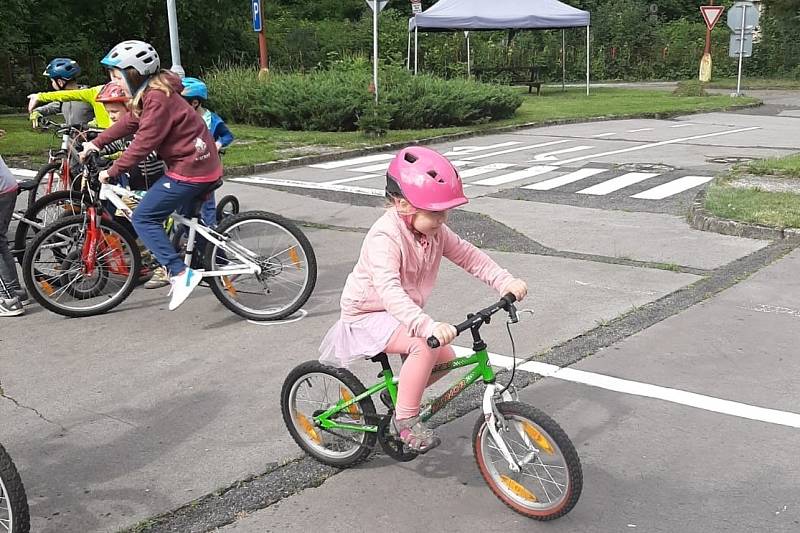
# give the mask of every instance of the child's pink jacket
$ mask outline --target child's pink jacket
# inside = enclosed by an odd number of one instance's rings
[[[347,279],[341,298],[341,317],[344,322],[354,322],[368,313],[387,311],[408,328],[409,335],[428,338],[432,332],[435,321],[422,310],[435,285],[442,255],[499,292],[514,278],[509,272],[499,266],[486,254],[471,244],[463,240],[445,225],[423,245],[406,224],[395,209],[391,208],[372,226],[363,243],[358,262]]]

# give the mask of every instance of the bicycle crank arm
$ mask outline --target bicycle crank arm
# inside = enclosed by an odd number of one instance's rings
[[[483,411],[487,426],[492,437],[499,450],[508,464],[509,469],[513,472],[521,472],[520,464],[519,466],[509,450],[504,440],[497,429],[496,425],[497,419],[495,413],[494,402],[495,390],[496,386],[491,384],[486,387],[483,400]]]

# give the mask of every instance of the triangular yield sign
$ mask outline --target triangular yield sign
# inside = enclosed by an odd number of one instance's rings
[[[709,30],[712,30],[715,25],[721,17],[724,10],[724,6],[699,6],[703,17]]]

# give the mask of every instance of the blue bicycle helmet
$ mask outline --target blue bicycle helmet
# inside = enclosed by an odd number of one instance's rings
[[[187,100],[198,99],[204,101],[208,100],[208,92],[206,84],[198,78],[190,77],[186,77],[181,80],[184,87],[184,91],[180,94]]]
[[[43,74],[43,75],[52,79],[58,79],[71,80],[77,77],[80,73],[81,69],[77,62],[68,58],[54,58],[47,66]]]

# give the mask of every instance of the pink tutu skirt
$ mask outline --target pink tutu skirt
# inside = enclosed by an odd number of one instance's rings
[[[354,361],[373,356],[383,351],[400,323],[386,311],[367,314],[353,322],[346,322],[340,319],[334,326],[329,329],[320,346],[320,362],[337,367],[347,367]]]

